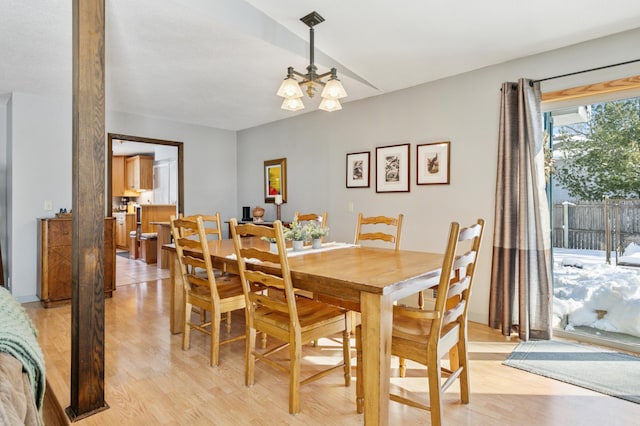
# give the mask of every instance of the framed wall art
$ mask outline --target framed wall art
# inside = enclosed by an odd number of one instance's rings
[[[264,191],[265,203],[274,203],[277,196],[281,196],[281,200],[283,203],[287,201],[287,186],[286,163],[286,158],[277,159],[264,161]]]
[[[370,187],[370,152],[349,153],[346,156],[346,188],[366,188]]]
[[[410,188],[409,178],[410,174],[410,144],[400,144],[391,146],[379,147],[376,148],[376,192],[409,192]]]
[[[442,142],[430,143],[417,145],[417,185],[450,184],[450,141]]]

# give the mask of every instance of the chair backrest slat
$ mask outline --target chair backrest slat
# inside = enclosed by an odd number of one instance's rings
[[[186,216],[179,215],[179,219],[183,219],[192,221],[199,217],[202,219],[204,226],[205,233],[208,237],[209,235],[214,236],[218,239],[222,239],[222,233],[220,213],[216,212],[215,214],[211,215],[198,214]],[[180,235],[184,237],[188,237],[196,234],[198,230],[188,227],[184,227],[180,229]],[[172,215],[172,219],[174,218]]]
[[[279,263],[279,259],[278,254],[267,252],[251,247],[241,249],[241,254],[243,258],[248,259],[254,259],[259,260],[264,262]]]
[[[319,222],[323,227],[327,227],[327,219],[328,215],[326,211],[321,214],[311,213],[306,214],[302,214],[297,211],[294,216],[298,222],[315,221]]]
[[[378,240],[393,243],[396,250],[399,250],[401,233],[402,228],[403,214],[400,214],[396,217],[377,216],[371,217],[364,217],[362,213],[359,213],[356,229],[354,244],[358,244],[364,240]],[[376,227],[383,224],[388,232],[384,232]],[[367,230],[362,230],[364,225]],[[371,227],[375,227],[377,228],[372,230]]]
[[[457,321],[464,312],[466,305],[466,301],[463,299],[452,308],[447,310],[444,314],[442,320],[442,324],[443,328],[449,324]]]

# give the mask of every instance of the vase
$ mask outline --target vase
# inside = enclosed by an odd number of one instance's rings
[[[269,252],[277,254],[278,252],[278,250],[277,243],[269,243]]]
[[[320,238],[316,238],[312,239],[312,248],[314,249],[318,249],[322,248],[322,239]]]
[[[301,241],[295,240],[293,242],[293,250],[296,251],[300,251],[303,249],[304,241],[300,240]]]

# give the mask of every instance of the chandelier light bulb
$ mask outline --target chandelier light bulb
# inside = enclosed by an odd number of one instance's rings
[[[336,99],[323,98],[318,108],[325,111],[331,112],[335,111],[343,109],[342,108],[340,102]]]
[[[287,77],[282,83],[278,90],[277,95],[285,98],[298,98],[304,96],[297,81],[292,77]]]
[[[290,111],[296,111],[300,110],[304,108],[304,105],[300,97],[296,98],[286,98],[283,102],[281,108],[282,109]]]
[[[321,95],[323,98],[334,99],[339,99],[343,98],[347,96],[346,92],[340,81],[336,78],[331,78],[326,84],[323,90]]]

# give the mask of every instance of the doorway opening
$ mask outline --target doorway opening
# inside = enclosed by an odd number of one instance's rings
[[[553,169],[549,185],[551,203],[554,301],[554,335],[601,344],[640,353],[640,97],[624,98],[580,105],[550,111],[546,116],[550,150],[547,165]]]
[[[171,242],[167,226],[171,217],[184,212],[183,156],[183,142],[147,138],[109,133],[108,137],[107,180],[107,215],[115,218],[115,242],[119,263],[131,261],[160,269],[169,269],[169,260],[162,246]],[[116,268],[116,285],[130,284],[131,279],[126,277],[126,268]]]
[[[107,142],[107,186],[106,190],[107,198],[107,216],[111,216],[114,210],[113,193],[113,167],[114,145],[122,145],[122,142],[128,143],[129,142],[133,143],[136,147],[135,151],[118,151],[122,154],[127,155],[130,153],[141,154],[154,153],[158,150],[163,151],[167,148],[173,147],[177,150],[176,163],[177,185],[175,197],[167,196],[166,200],[169,204],[171,198],[175,198],[178,213],[184,213],[184,205],[183,142],[148,138],[136,136],[108,133]]]

